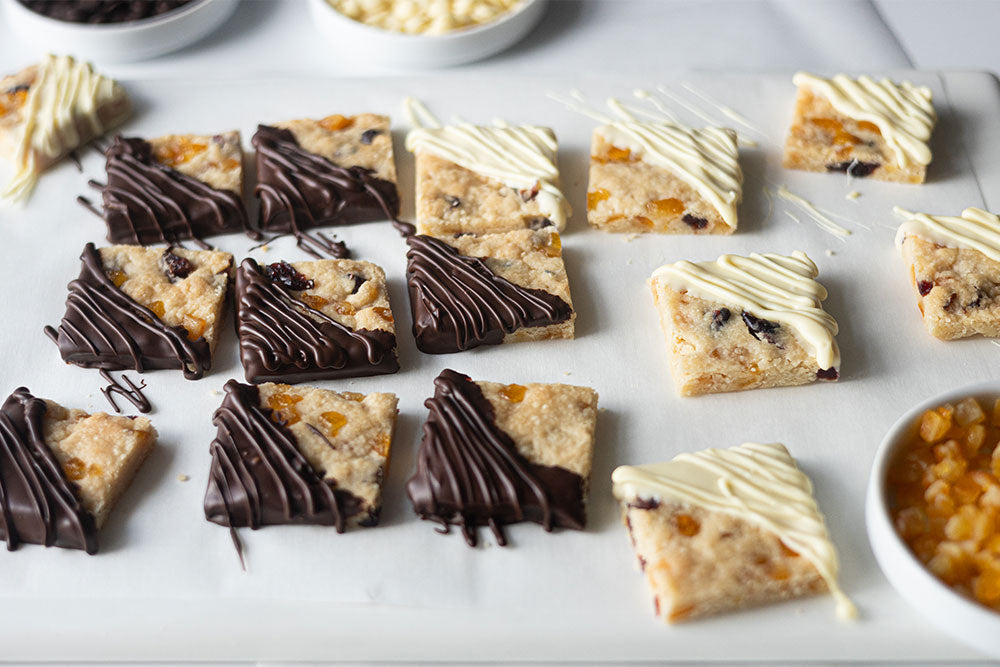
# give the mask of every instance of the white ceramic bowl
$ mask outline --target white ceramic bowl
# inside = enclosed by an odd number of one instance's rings
[[[870,543],[880,567],[898,593],[935,625],[954,637],[994,657],[1000,657],[1000,613],[991,610],[953,591],[926,569],[897,534],[889,514],[886,478],[889,467],[902,444],[919,429],[918,420],[922,412],[945,403],[954,403],[968,396],[993,399],[1000,396],[1000,381],[992,381],[964,387],[933,397],[912,408],[895,423],[883,440],[876,455],[869,482],[866,501],[866,522]]]
[[[545,0],[526,0],[519,8],[485,24],[441,35],[413,35],[389,31],[364,24],[347,17],[336,10],[324,0],[310,0],[310,10],[316,26],[329,41],[329,45],[345,59],[361,58],[367,63],[400,68],[423,68],[442,67],[475,61],[502,51],[519,40],[531,30],[542,17],[545,7]]]
[[[236,8],[238,0],[196,0],[188,5],[160,16],[133,22],[112,24],[81,24],[57,20],[35,13],[14,0],[2,0],[4,17],[12,32],[26,43],[40,46],[49,52],[67,54],[102,64],[140,61],[177,50],[212,32],[230,17]]]

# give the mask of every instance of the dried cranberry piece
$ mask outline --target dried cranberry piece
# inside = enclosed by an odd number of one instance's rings
[[[370,129],[365,131],[361,134],[360,141],[362,144],[369,145],[371,144],[373,140],[377,135],[381,134],[381,130],[375,129]]]
[[[540,182],[536,181],[532,188],[530,190],[526,189],[518,190],[523,202],[528,202],[536,198],[540,190]]]
[[[654,510],[660,506],[660,502],[653,498],[640,498],[638,497],[628,503],[629,507],[641,510]]]
[[[925,296],[931,291],[934,285],[931,281],[922,280],[917,283],[917,287],[918,291],[921,296]]]
[[[365,283],[367,279],[363,276],[357,274],[351,273],[347,273],[348,278],[354,281],[354,285],[352,289],[351,294],[356,294],[360,290],[361,286]]]
[[[298,291],[314,288],[314,281],[307,278],[296,270],[291,265],[284,261],[280,261],[271,264],[265,267],[264,273],[271,281],[281,284],[290,289]]]
[[[821,380],[830,381],[835,381],[839,379],[839,373],[837,369],[832,367],[828,369],[821,369],[817,371],[816,375],[817,379]]]
[[[444,198],[450,208],[456,208],[461,206],[461,200],[457,197],[449,195],[444,195]]]
[[[764,340],[771,344],[776,344],[776,340],[774,335],[781,326],[777,323],[756,317],[746,311],[742,311],[742,318],[750,334],[757,340]]]
[[[827,172],[842,172],[847,174],[852,177],[856,177],[860,178],[869,176],[872,173],[880,166],[878,163],[862,162],[855,159],[838,163],[834,163],[826,165]]]
[[[161,268],[172,282],[176,280],[185,278],[195,269],[190,261],[173,253],[171,248],[167,248],[161,256]]]
[[[712,331],[718,331],[727,323],[731,316],[731,311],[727,308],[722,308],[714,311],[710,327]]]
[[[943,306],[942,308],[949,311],[952,309],[956,302],[958,294],[953,292],[950,296],[948,300]]]
[[[707,219],[699,217],[686,213],[682,218],[683,222],[692,228],[697,230],[704,229],[708,224]]]
[[[530,220],[529,224],[529,228],[536,231],[550,226],[554,226],[552,222],[549,218],[545,217],[535,217]]]

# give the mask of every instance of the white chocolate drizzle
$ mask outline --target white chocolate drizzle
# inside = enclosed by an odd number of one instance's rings
[[[824,370],[840,366],[840,357],[835,338],[839,328],[834,318],[822,309],[821,303],[827,296],[827,290],[814,279],[818,274],[818,268],[803,251],[796,251],[790,256],[754,253],[749,256],[723,255],[714,262],[698,262],[682,261],[660,267],[651,276],[651,284],[662,283],[677,291],[686,291],[700,298],[738,308],[760,318],[789,326],[814,356],[820,368]]]
[[[55,161],[84,142],[102,134],[110,127],[121,122],[130,111],[127,103],[118,116],[102,121],[99,111],[102,106],[115,99],[124,99],[124,91],[116,81],[95,72],[89,63],[79,62],[69,56],[48,55],[38,67],[36,78],[29,88],[23,112],[23,124],[18,137],[14,159],[17,171],[0,196],[11,201],[22,201],[30,195],[44,165]]]
[[[627,148],[633,156],[645,162],[667,169],[694,189],[717,210],[725,223],[734,230],[737,225],[737,207],[741,199],[743,175],[738,161],[737,135],[732,129],[719,127],[696,129],[679,124],[669,110],[643,90],[636,90],[636,97],[650,101],[655,111],[630,106],[612,97],[606,103],[615,116],[610,116],[590,108],[580,94],[574,91],[569,98],[548,95],[572,109],[605,124],[595,130],[605,141],[619,148]],[[644,121],[639,117],[652,118],[654,122]]]
[[[679,455],[669,462],[616,468],[612,473],[613,491],[616,498],[626,503],[639,499],[661,502],[672,500],[703,508],[710,512],[722,512],[753,523],[778,536],[782,542],[808,560],[824,580],[836,602],[839,618],[854,618],[857,610],[836,582],[840,564],[835,549],[830,540],[825,522],[813,496],[813,487],[808,477],[800,471],[786,448],[780,444],[746,443],[729,449],[711,449]]]
[[[975,250],[1000,263],[1000,217],[983,209],[972,207],[964,209],[960,217],[935,215],[913,212],[894,206],[894,212],[905,220],[899,226],[895,240],[897,247],[901,247],[904,239],[908,235],[918,236],[934,243],[949,247]]]
[[[850,236],[852,232],[837,223],[826,213],[817,208],[812,202],[790,191],[783,184],[774,191],[779,197],[796,205],[804,212],[812,218],[822,230],[834,235],[842,237]],[[798,222],[797,218],[789,213],[787,214]]]
[[[911,163],[928,165],[933,157],[928,144],[937,117],[932,104],[932,92],[928,87],[915,85],[907,81],[897,84],[886,78],[877,81],[868,76],[861,76],[856,79],[840,74],[828,79],[804,72],[797,72],[792,79],[795,86],[806,87],[827,99],[836,111],[852,119],[874,123],[894,155],[897,166],[904,168]]]
[[[513,188],[530,191],[539,188],[536,198],[539,208],[559,230],[564,228],[572,209],[559,187],[559,176],[556,164],[557,141],[549,128],[527,125],[513,126],[497,119],[493,127],[477,126],[463,121],[445,127],[418,101],[408,97],[404,101],[404,110],[413,128],[406,136],[405,147],[412,152],[425,151],[483,176],[497,180]]]

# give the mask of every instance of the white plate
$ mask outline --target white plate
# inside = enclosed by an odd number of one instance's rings
[[[576,210],[562,239],[578,323],[578,339],[488,347],[457,355],[425,356],[414,348],[404,282],[405,246],[388,224],[375,223],[336,230],[357,254],[384,266],[399,332],[400,374],[317,384],[355,391],[395,391],[400,397],[400,421],[380,527],[341,534],[318,527],[272,527],[243,534],[251,572],[241,573],[227,530],[204,521],[202,506],[218,391],[229,377],[242,377],[232,326],[224,327],[213,372],[197,383],[165,370],[144,375],[162,441],[102,530],[100,555],[29,546],[0,556],[0,635],[6,659],[226,659],[595,660],[926,660],[950,663],[978,656],[928,623],[893,591],[878,569],[865,533],[863,499],[874,449],[897,415],[936,390],[994,377],[997,348],[984,339],[941,344],[923,330],[904,264],[893,247],[892,204],[945,213],[984,203],[976,175],[1000,209],[1000,100],[988,74],[887,73],[932,85],[941,116],[928,185],[906,186],[787,171],[780,167],[781,144],[795,99],[789,75],[690,74],[663,82],[687,80],[746,115],[767,134],[760,148],[741,151],[747,186],[738,232],[732,237],[648,236],[633,239],[588,229],[584,220],[591,121],[545,98],[545,92],[579,88],[598,101],[658,81],[441,75],[371,80],[125,81],[142,111],[124,132],[137,135],[241,129],[246,146],[257,122],[369,110],[392,114],[405,215],[412,210],[413,159],[403,150],[399,100],[406,94],[421,98],[440,116],[488,122],[497,117],[552,126],[559,137],[563,184]],[[823,596],[666,628],[656,618],[609,489],[613,466],[667,459],[682,451],[748,441],[783,441],[813,481],[843,563],[841,583],[862,612],[858,623],[837,623],[831,598]],[[511,548],[468,549],[460,535],[441,536],[415,517],[404,494],[434,378],[445,367],[501,382],[565,382],[591,386],[601,393],[588,531],[548,534],[533,523],[510,528]],[[645,282],[652,269],[669,260],[714,258],[723,252],[789,252],[797,248],[814,257],[830,295],[826,308],[841,322],[842,381],[801,387],[681,399],[672,390],[661,333]],[[90,178],[103,179],[101,156],[90,151],[81,174],[69,163],[44,176],[28,209],[0,211],[6,249],[0,272],[5,291],[0,398],[19,384],[68,406],[106,411],[97,372],[64,365],[40,329],[62,317],[66,283],[77,275],[83,243],[103,240],[104,224],[73,202]],[[850,218],[855,235],[842,242],[806,222],[798,226],[762,193],[763,184],[780,184]],[[217,245],[242,257],[253,242],[236,234],[217,239]],[[256,258],[305,258],[287,239]],[[855,203],[844,198],[853,189],[864,193]]]
[[[460,64],[482,59],[508,48],[530,32],[543,16],[546,0],[526,0],[520,7],[496,20],[478,26],[441,35],[411,35],[385,30],[353,20],[335,10],[324,0],[310,0],[310,9],[315,25],[327,39],[328,45],[344,59],[363,59],[366,63],[410,69],[441,67]]]
[[[14,34],[27,44],[40,45],[55,53],[68,53],[83,59],[96,61],[103,64],[140,61],[177,50],[194,42],[213,31],[228,19],[237,7],[238,0],[196,0],[189,5],[163,15],[135,22],[91,25],[57,20],[35,13],[14,0],[3,0],[4,15]]]

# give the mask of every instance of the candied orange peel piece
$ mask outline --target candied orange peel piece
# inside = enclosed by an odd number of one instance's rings
[[[500,396],[511,403],[518,403],[524,400],[526,392],[526,387],[518,384],[509,384],[503,386],[499,391]]]

